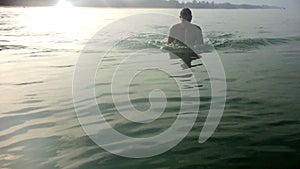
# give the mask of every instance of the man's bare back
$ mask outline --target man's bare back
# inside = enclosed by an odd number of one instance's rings
[[[192,14],[190,10],[191,9],[186,8],[182,10],[180,14],[181,23],[179,23],[175,25],[171,28],[169,33],[168,44],[173,43],[184,44],[189,46],[202,45],[204,44],[203,38],[202,31],[200,27],[196,25],[191,23],[192,18]]]

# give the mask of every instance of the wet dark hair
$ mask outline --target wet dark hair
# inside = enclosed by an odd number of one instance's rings
[[[180,15],[181,18],[190,22],[191,22],[192,18],[192,13],[190,9],[189,8],[185,8],[181,10]]]

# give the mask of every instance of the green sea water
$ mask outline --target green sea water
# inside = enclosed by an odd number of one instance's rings
[[[138,124],[130,122],[119,114],[112,99],[111,84],[112,74],[122,58],[138,50],[151,49],[160,50],[169,28],[175,21],[163,22],[158,25],[151,25],[151,21],[147,21],[158,34],[142,33],[120,41],[116,46],[110,49],[99,68],[95,77],[95,92],[97,104],[107,120],[116,130],[129,136],[138,138],[154,136],[169,128],[177,117],[181,101],[179,89],[174,77],[186,83],[186,87],[196,88],[200,93],[200,108],[196,122],[189,134],[180,143],[170,150],[157,156],[140,159],[133,159],[116,156],[106,151],[93,142],[85,133],[79,123],[74,108],[72,90],[72,80],[77,61],[83,48],[91,37],[105,26],[125,16],[142,13],[151,13],[155,12],[177,16],[178,9],[121,9],[77,8],[61,11],[51,8],[0,8],[0,107],[0,168],[10,168],[14,169],[25,168],[59,169],[76,168],[80,169],[93,168],[113,169],[117,168],[174,169],[214,168],[238,169],[242,168],[295,169],[300,167],[300,119],[299,110],[300,34],[299,28],[300,22],[299,11],[281,10],[193,10],[194,22],[202,27],[207,43],[213,46],[222,61],[226,75],[227,89],[226,106],[220,124],[212,137],[203,144],[198,144],[198,138],[209,109],[211,98],[210,80],[201,59],[192,60],[192,64],[196,67],[186,68],[180,58],[171,59],[167,56],[158,61],[177,69],[180,76],[172,77],[159,71],[150,70],[139,73],[131,82],[129,96],[133,105],[137,110],[144,111],[149,108],[149,92],[158,88],[165,92],[168,102],[162,116],[154,122],[146,124]],[[189,77],[181,73],[189,69],[197,76],[197,85],[189,83]],[[95,51],[86,51],[92,53],[102,49],[100,45]],[[139,64],[137,60],[131,66]]]

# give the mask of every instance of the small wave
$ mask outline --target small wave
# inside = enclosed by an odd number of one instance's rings
[[[265,38],[267,39],[261,38],[250,38],[246,39],[229,39],[211,40],[212,45],[217,49],[225,49],[229,48],[234,49],[247,50],[256,49],[262,46],[276,45],[285,44],[289,42],[290,41],[289,39],[279,38]]]
[[[32,81],[34,82],[30,82],[18,83],[14,85],[21,86],[29,85],[36,84],[40,84],[45,82],[42,81]]]
[[[208,52],[211,51],[212,47],[219,50],[232,50],[245,51],[259,49],[260,47],[286,44],[295,41],[300,41],[300,36],[280,38],[245,38],[235,37],[235,35],[231,33],[226,33],[222,34],[211,34],[207,36],[209,40],[204,46],[205,50],[207,47]],[[162,35],[142,34],[137,36],[126,39],[118,43],[115,47],[121,50],[135,50],[153,48],[160,48],[165,49],[169,47],[166,44],[166,40],[167,36]],[[178,47],[178,51],[182,49],[182,47]]]
[[[274,38],[242,38],[235,35],[231,33],[224,33],[220,34],[214,33],[212,33],[207,36],[209,38],[210,44],[214,46],[217,49],[224,50],[228,49],[243,50],[243,51],[257,49],[264,46],[278,45],[285,44],[295,41],[300,41],[300,36],[285,37],[281,38],[282,37]]]
[[[0,51],[3,50],[12,50],[10,49],[14,50],[21,49],[25,49],[26,47],[27,46],[17,45],[0,45]]]
[[[57,68],[70,68],[75,66],[73,65],[61,65],[59,66],[50,66],[48,67]]]
[[[234,34],[230,33],[223,33],[225,34],[215,35],[210,35],[209,38],[215,38],[213,39],[220,38],[233,38],[234,36]]]
[[[0,31],[17,31],[22,29],[25,27],[8,27],[4,28],[0,28]]]

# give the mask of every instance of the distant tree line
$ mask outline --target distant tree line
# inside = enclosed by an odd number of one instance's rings
[[[194,0],[190,2],[180,2],[177,0],[69,0],[75,6],[98,7],[105,7],[128,8],[179,8],[188,7],[192,8],[215,9],[260,9],[279,8],[279,7],[263,5],[264,6],[256,5],[240,4],[240,5],[228,3],[219,3],[204,1]],[[48,6],[55,5],[58,0],[0,0],[0,5],[23,6]]]
[[[228,3],[215,3],[213,0],[212,2],[204,1],[193,0],[192,2],[180,2],[177,0],[83,0],[72,0],[73,4],[77,6],[88,6],[109,7],[120,7],[127,8],[125,7],[131,8],[129,7],[136,8],[179,8],[188,7],[193,8],[214,9],[242,9],[240,8],[247,9],[260,9],[273,8],[277,8],[279,7],[272,6],[262,5],[264,6],[243,4],[239,5]]]

